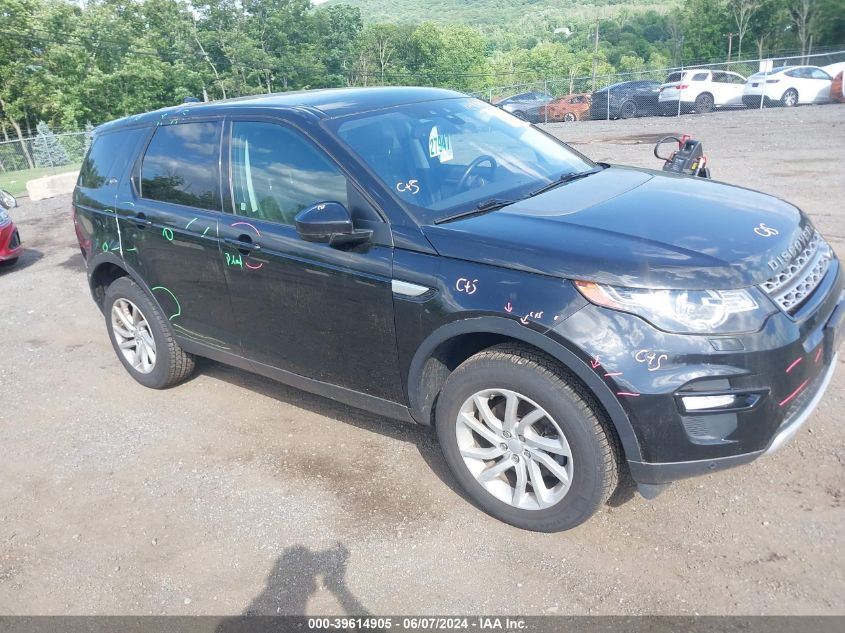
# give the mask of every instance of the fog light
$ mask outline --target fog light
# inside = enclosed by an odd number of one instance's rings
[[[683,396],[682,400],[684,407],[687,411],[697,411],[711,409],[729,408],[735,406],[737,399],[736,395],[703,395],[701,396]]]

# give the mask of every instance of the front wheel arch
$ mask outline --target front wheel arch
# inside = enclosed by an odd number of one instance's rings
[[[573,352],[540,332],[525,327],[510,319],[493,316],[483,316],[456,321],[442,326],[433,332],[418,348],[409,366],[407,381],[408,400],[412,416],[419,423],[431,426],[437,397],[452,369],[451,364],[459,364],[479,351],[504,342],[511,342],[533,348],[549,356],[589,390],[610,421],[622,448],[626,460],[643,461],[640,446],[628,415],[606,383],[583,361]]]

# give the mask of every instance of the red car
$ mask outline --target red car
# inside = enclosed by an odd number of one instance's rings
[[[16,261],[23,251],[19,234],[17,229],[6,210],[17,205],[15,198],[3,190],[0,190],[0,265],[12,265]]]

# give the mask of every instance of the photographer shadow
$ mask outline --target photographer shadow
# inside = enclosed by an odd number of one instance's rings
[[[345,579],[350,552],[344,544],[338,543],[334,547],[316,552],[302,545],[297,545],[287,548],[277,560],[267,579],[265,589],[252,600],[241,616],[221,621],[215,633],[236,633],[255,630],[255,623],[252,616],[305,615],[308,600],[319,590],[319,580],[324,588],[330,591],[339,603],[346,616],[367,616],[371,614],[348,588]]]

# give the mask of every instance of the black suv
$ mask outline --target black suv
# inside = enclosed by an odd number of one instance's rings
[[[780,447],[810,415],[832,377],[842,316],[843,275],[833,251],[798,208],[768,195],[705,180],[592,162],[544,132],[489,104],[449,91],[415,87],[302,92],[178,107],[122,119],[97,128],[73,197],[74,220],[94,299],[103,311],[115,353],[133,378],[151,388],[164,388],[189,376],[196,356],[208,357],[393,418],[434,426],[453,474],[478,506],[502,520],[535,531],[563,530],[585,521],[629,475],[649,498],[672,480],[739,465]]]

